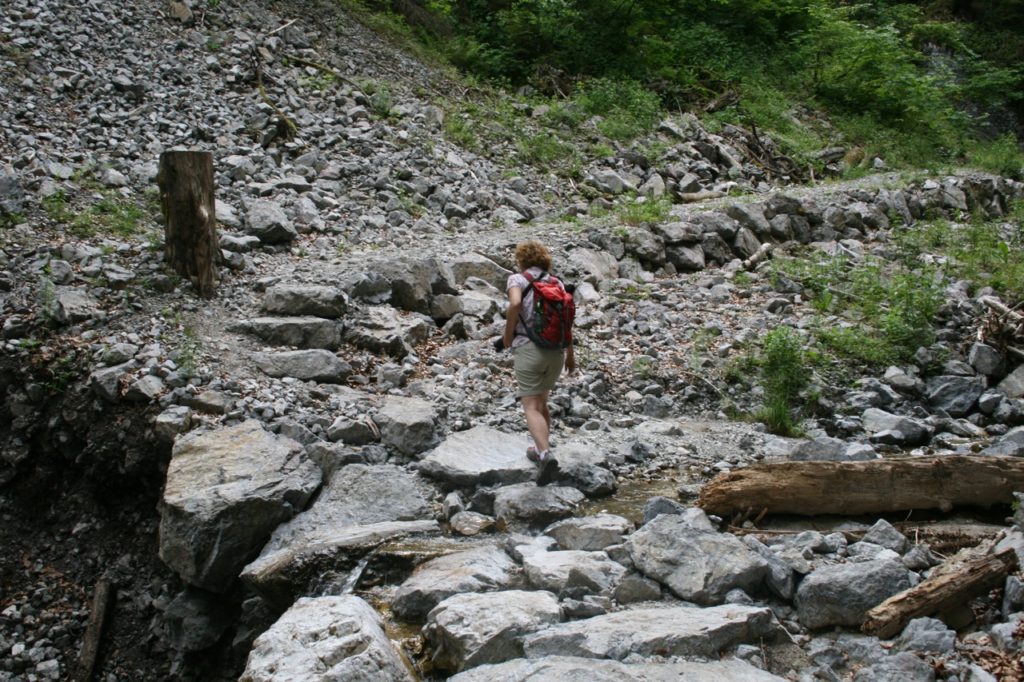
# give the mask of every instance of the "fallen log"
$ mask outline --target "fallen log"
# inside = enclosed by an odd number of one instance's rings
[[[893,596],[867,612],[861,628],[863,632],[885,639],[898,634],[914,618],[940,614],[964,603],[1003,583],[1008,573],[1017,567],[1016,552],[1011,548],[997,554],[966,560],[959,554],[937,568],[928,579],[911,588]]]
[[[108,618],[108,612],[112,602],[113,590],[113,585],[108,579],[100,579],[95,586],[91,610],[80,652],[75,677],[76,682],[88,682],[92,680],[105,625]]]
[[[948,511],[956,506],[987,506],[1012,503],[1014,491],[1024,490],[1024,458],[988,456],[938,456],[934,457],[914,457],[856,462],[785,462],[760,464],[719,475],[702,488],[697,504],[708,513],[728,518],[751,509],[768,509],[768,514],[792,514],[806,516],[826,514],[854,515],[928,509]]]

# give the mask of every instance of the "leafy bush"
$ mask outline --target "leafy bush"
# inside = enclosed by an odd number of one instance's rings
[[[808,384],[810,377],[810,369],[806,363],[799,338],[787,327],[777,327],[765,336],[760,364],[762,382],[765,392],[765,405],[754,415],[765,423],[770,432],[782,435],[795,435],[797,430],[793,420],[793,413],[799,406],[799,394]]]
[[[613,80],[600,78],[587,81],[580,86],[575,97],[576,101],[585,112],[603,117],[597,128],[608,137],[618,140],[629,140],[650,131],[661,117],[661,104],[657,95],[647,90],[635,80]]]

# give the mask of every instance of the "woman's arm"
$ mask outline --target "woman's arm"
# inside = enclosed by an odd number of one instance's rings
[[[515,329],[520,317],[522,309],[522,290],[518,287],[512,287],[508,291],[509,304],[506,315],[506,322],[503,337],[504,347],[511,348],[515,335]]]

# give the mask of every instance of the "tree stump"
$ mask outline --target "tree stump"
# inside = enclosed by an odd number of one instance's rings
[[[168,151],[161,154],[157,180],[165,224],[165,259],[176,273],[191,280],[202,298],[213,297],[216,287],[216,268],[220,255],[216,226],[213,181],[213,158],[211,152],[189,151]]]

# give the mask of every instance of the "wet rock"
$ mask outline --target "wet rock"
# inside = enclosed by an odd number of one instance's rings
[[[603,552],[571,551],[554,551],[552,552],[536,552],[523,557],[523,567],[529,583],[537,589],[543,589],[558,593],[573,582],[577,586],[587,587],[590,593],[608,593],[627,572],[622,565],[612,560]],[[574,571],[580,575],[573,576]]]
[[[525,638],[524,649],[528,659],[548,656],[573,656],[622,660],[632,655],[647,656],[694,656],[717,657],[720,652],[742,643],[755,643],[769,636],[777,626],[770,609],[746,606],[728,605],[706,608],[675,607],[626,610],[584,620],[559,624]]]
[[[431,534],[441,532],[420,489],[418,477],[397,466],[350,464],[334,474],[312,507],[276,529],[257,559],[246,565],[241,577],[262,594],[279,602],[300,591],[308,580],[330,568],[349,565],[383,540],[411,534]]]
[[[382,443],[402,454],[412,456],[429,450],[437,444],[436,422],[437,414],[433,406],[426,401],[418,398],[395,396],[389,396],[373,420],[379,425]]]
[[[305,381],[314,381],[322,383],[343,383],[352,373],[352,367],[329,350],[315,349],[272,353],[257,353],[252,356],[253,363],[269,377],[290,377]]]
[[[848,626],[859,626],[866,611],[872,608],[891,596],[910,587],[907,568],[895,561],[881,560],[823,566],[806,576],[797,588],[796,601],[800,623],[811,630],[835,625]]]
[[[718,682],[781,682],[785,678],[778,677],[737,659],[706,662],[697,661],[643,662],[635,661],[628,664],[615,661],[563,656],[548,656],[536,659],[517,659],[505,663],[478,667],[449,678],[450,682],[492,682],[496,680],[555,680],[571,682],[648,682],[676,680],[703,680]]]
[[[520,521],[537,525],[549,523],[557,519],[572,515],[586,496],[575,488],[551,485],[541,487],[530,482],[501,487],[496,492],[494,498],[494,515],[498,518],[507,521]]]
[[[452,433],[433,450],[424,456],[418,466],[422,474],[439,481],[442,485],[454,487],[516,483],[532,480],[536,475],[536,466],[525,457],[527,442],[525,437],[501,432],[487,427],[474,427],[465,431]]]
[[[623,541],[623,537],[633,530],[633,523],[621,516],[609,514],[597,514],[599,515],[562,520],[544,529],[543,534],[555,538],[561,550],[572,550],[595,551],[602,550],[610,545],[619,544]]]
[[[749,592],[762,583],[768,571],[768,562],[749,549],[735,536],[693,528],[682,516],[662,515],[647,523],[629,538],[626,543],[632,561],[641,572],[665,585],[675,594],[682,599],[703,604],[721,603],[727,593],[736,587]]]
[[[429,612],[423,634],[434,651],[430,662],[440,670],[455,672],[485,664],[497,663],[523,656],[522,640],[525,635],[533,633],[561,620],[561,610],[557,597],[549,592],[509,590],[501,592],[458,594],[444,600]]]
[[[323,682],[342,680],[357,682],[371,682],[379,680],[412,681],[412,677],[394,646],[385,634],[381,618],[369,604],[355,596],[330,596],[299,599],[270,629],[257,638],[239,682],[278,682],[284,679]]]
[[[435,558],[420,565],[398,589],[392,603],[392,610],[397,617],[409,621],[421,620],[442,601],[456,594],[475,592],[488,592],[511,588],[516,584],[517,566],[504,551],[494,546],[484,546]]]
[[[343,291],[335,287],[306,285],[274,285],[267,290],[263,303],[263,310],[274,315],[303,316],[314,316],[328,318],[337,318],[343,316],[347,309],[347,297]]]
[[[294,441],[268,433],[258,422],[250,420],[237,426],[187,435],[175,443],[160,506],[159,557],[187,583],[216,592],[227,590],[246,562],[262,545],[275,527],[301,510],[320,482],[320,469],[304,456],[301,445]]]

